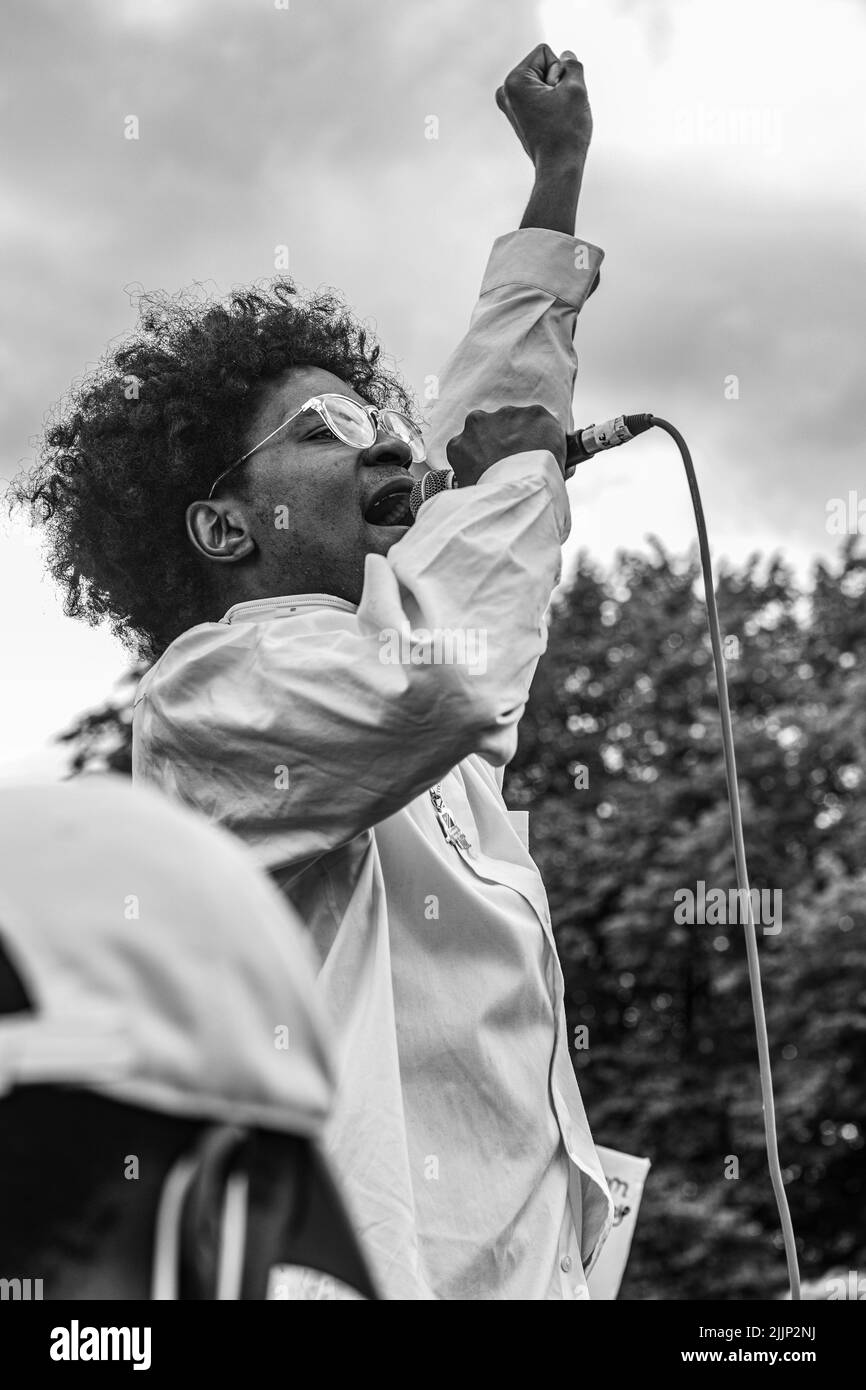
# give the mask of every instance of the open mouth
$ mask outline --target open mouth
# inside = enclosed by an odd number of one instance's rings
[[[364,509],[364,520],[370,525],[381,527],[394,527],[409,528],[413,523],[409,500],[413,483],[411,479],[404,477],[382,485]]]

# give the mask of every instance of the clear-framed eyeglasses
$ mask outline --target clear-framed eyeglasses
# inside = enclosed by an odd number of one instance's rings
[[[217,487],[224,479],[302,414],[308,411],[315,411],[335,438],[354,448],[366,448],[375,443],[380,430],[397,438],[409,446],[414,464],[426,461],[426,448],[420,430],[410,419],[396,410],[368,405],[336,393],[326,393],[309,399],[274,430],[245,454],[220,473],[213,483],[208,498],[212,498]]]

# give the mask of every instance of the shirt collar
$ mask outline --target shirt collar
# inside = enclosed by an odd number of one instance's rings
[[[305,608],[334,608],[353,613],[357,611],[357,606],[345,600],[332,595],[316,593],[272,597],[238,603],[230,607],[220,621],[228,624],[238,621],[253,621],[261,619],[283,616]]]

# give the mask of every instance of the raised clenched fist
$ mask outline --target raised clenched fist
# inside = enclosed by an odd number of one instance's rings
[[[545,44],[540,44],[510,72],[496,94],[497,103],[509,120],[537,170],[546,164],[579,163],[585,160],[592,134],[592,117],[581,62],[568,49],[559,57]]]

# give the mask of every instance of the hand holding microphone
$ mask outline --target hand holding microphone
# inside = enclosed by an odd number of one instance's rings
[[[446,447],[446,455],[452,470],[430,470],[414,487],[410,496],[410,506],[414,517],[423,502],[440,491],[473,486],[494,463],[513,454],[535,449],[547,449],[556,459],[562,471],[565,467],[566,449],[566,433],[556,419],[544,406],[533,404],[524,406],[506,406],[494,411],[474,410],[467,414],[462,432],[450,440]]]
[[[561,469],[565,467],[566,449],[566,433],[556,419],[544,406],[534,404],[521,406],[506,406],[494,411],[473,410],[467,414],[462,432],[450,440],[446,448],[446,455],[459,488],[474,485],[493,464],[513,454],[536,449],[546,449],[555,457]]]

